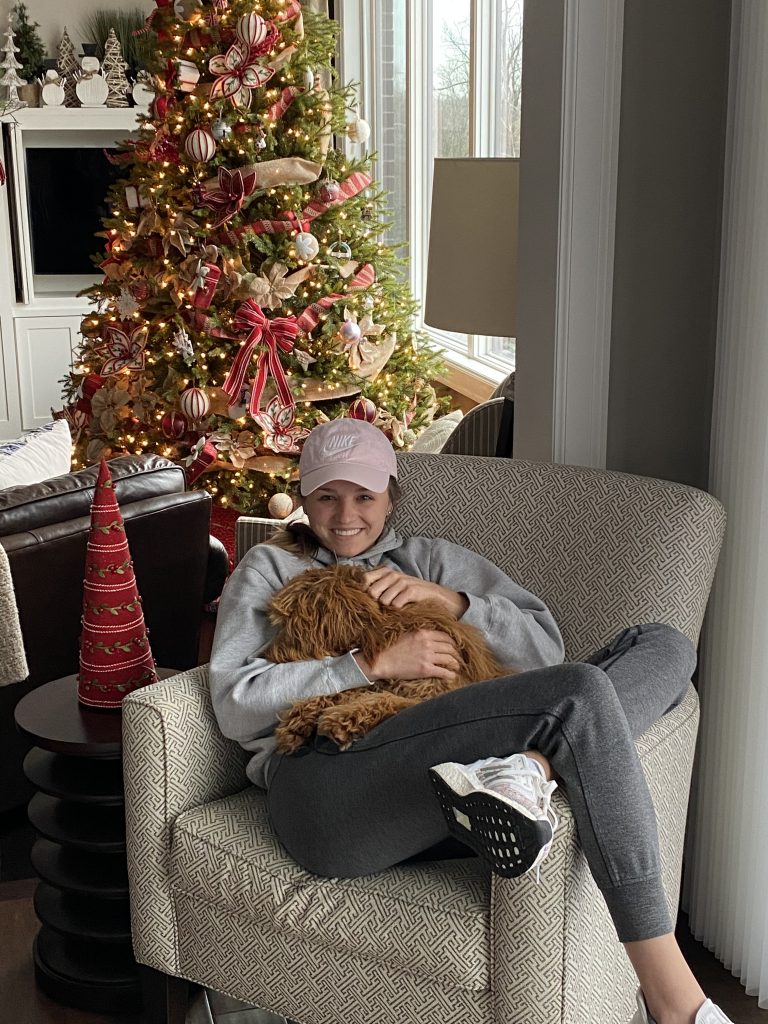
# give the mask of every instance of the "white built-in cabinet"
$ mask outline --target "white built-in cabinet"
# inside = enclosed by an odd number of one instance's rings
[[[87,299],[75,297],[77,292],[92,281],[72,278],[56,290],[35,277],[31,271],[29,232],[24,220],[27,207],[24,153],[29,145],[107,147],[135,130],[138,109],[68,108],[24,109],[5,119],[0,156],[12,172],[0,191],[0,440],[13,437],[50,421],[52,409],[62,408],[61,380],[69,370],[80,341],[79,328],[82,316],[90,307]],[[17,269],[14,274],[14,255]]]
[[[45,316],[21,317],[15,320],[15,338],[19,392],[23,429],[30,429],[50,421],[52,409],[61,409],[62,403],[60,380],[70,368],[79,340],[80,315]]]

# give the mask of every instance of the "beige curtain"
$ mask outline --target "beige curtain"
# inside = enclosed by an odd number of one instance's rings
[[[758,999],[761,1007],[768,1007],[768,748],[765,737],[768,729],[768,286],[768,4],[763,0],[734,0],[732,11],[731,64],[723,221],[718,343],[709,489],[723,502],[728,514],[727,534],[710,605],[702,650],[700,690],[702,713],[697,779],[691,814],[686,872],[686,894],[692,931]]]

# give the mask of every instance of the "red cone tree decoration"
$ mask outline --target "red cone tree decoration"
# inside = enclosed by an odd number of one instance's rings
[[[157,681],[155,666],[148,639],[123,521],[116,499],[113,482],[106,461],[102,460],[91,511],[91,522],[86,559],[78,693],[79,702],[92,707],[118,708],[126,694]]]

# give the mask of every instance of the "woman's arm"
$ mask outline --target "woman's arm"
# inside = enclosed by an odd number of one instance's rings
[[[465,609],[459,618],[483,631],[491,650],[501,663],[523,670],[561,663],[564,655],[563,643],[557,624],[543,601],[511,580],[509,576],[487,559],[459,545],[440,539],[414,537],[407,540],[393,555],[406,578],[419,577],[408,585],[413,599],[419,600],[438,595],[430,590],[436,583],[438,591],[459,596],[465,601]],[[382,572],[379,586],[386,590],[386,581]],[[368,578],[381,570],[372,570]]]
[[[243,744],[272,733],[279,713],[297,701],[321,694],[333,693],[369,682],[352,654],[317,660],[275,664],[261,657],[259,652],[271,642],[276,632],[267,619],[265,608],[271,596],[282,585],[280,581],[271,579],[273,568],[269,561],[270,553],[246,556],[225,585],[219,608],[209,672],[212,701],[219,726],[223,734]]]

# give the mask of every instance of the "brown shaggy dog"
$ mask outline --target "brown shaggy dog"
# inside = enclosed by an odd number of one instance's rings
[[[281,630],[261,656],[276,663],[340,656],[357,647],[368,665],[405,633],[421,630],[441,630],[451,637],[462,661],[462,670],[456,679],[380,680],[373,684],[299,701],[281,715],[276,735],[279,752],[294,753],[314,732],[332,738],[343,750],[396,712],[467,684],[512,674],[492,656],[479,630],[458,621],[437,601],[421,601],[398,608],[382,605],[365,590],[363,570],[355,566],[341,565],[330,568],[308,570],[296,577],[272,597],[267,607],[270,622]]]

